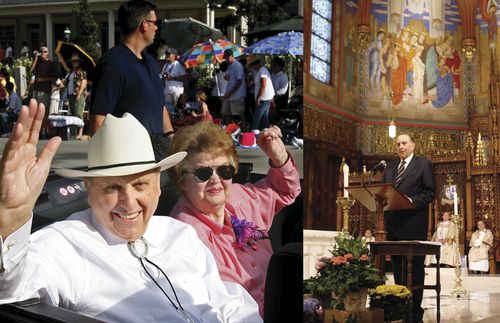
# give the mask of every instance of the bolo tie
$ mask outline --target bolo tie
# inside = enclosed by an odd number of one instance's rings
[[[147,258],[148,252],[148,245],[146,240],[142,236],[139,240],[133,241],[128,241],[128,247],[130,251],[139,261],[146,273],[167,298],[172,306],[174,307],[178,314],[182,317],[189,323],[198,323],[193,319],[192,319],[185,309],[182,306],[178,298],[175,290],[170,280],[164,271],[157,265],[151,261]],[[145,265],[143,259],[147,262],[152,265],[162,273],[167,280],[174,295],[177,305],[173,302],[171,298],[155,279],[152,275],[147,269]]]

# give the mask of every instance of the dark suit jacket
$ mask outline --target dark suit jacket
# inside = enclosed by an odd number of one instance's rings
[[[427,240],[428,218],[428,205],[435,200],[435,184],[432,164],[428,159],[414,155],[402,176],[401,182],[397,188],[400,192],[411,198],[416,209],[392,211],[388,211],[384,213],[385,226],[388,240]],[[382,183],[395,183],[397,171],[400,161],[397,160],[389,164],[383,172]]]

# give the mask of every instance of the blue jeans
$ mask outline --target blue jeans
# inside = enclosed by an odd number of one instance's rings
[[[268,128],[269,126],[269,111],[270,105],[272,100],[262,100],[258,106],[256,108],[253,121],[252,123],[251,130],[260,130],[264,128]],[[262,128],[258,128],[261,124],[262,121]]]
[[[6,112],[0,112],[0,129],[2,134],[4,133],[8,133],[12,131],[12,122],[18,121],[17,120],[18,116],[14,113],[10,111]]]

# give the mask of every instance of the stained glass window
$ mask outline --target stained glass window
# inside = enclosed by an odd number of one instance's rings
[[[332,7],[332,0],[313,0],[312,5],[313,9],[312,16],[311,55],[310,68],[310,72],[311,76],[320,81],[326,83],[331,83],[331,62],[332,40],[332,16],[333,12]]]

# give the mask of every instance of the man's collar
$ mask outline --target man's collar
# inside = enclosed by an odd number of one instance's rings
[[[120,45],[124,53],[130,60],[135,62],[139,61],[140,63],[140,60],[134,53],[125,43],[122,42],[118,44]],[[145,59],[144,53],[145,53],[144,49],[141,53],[142,57],[142,59]]]
[[[410,165],[409,164],[412,159],[414,155],[413,152],[410,156],[405,159],[404,160],[406,165]]]

